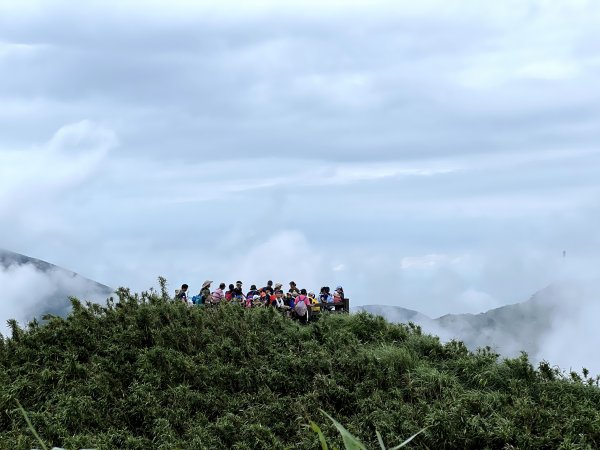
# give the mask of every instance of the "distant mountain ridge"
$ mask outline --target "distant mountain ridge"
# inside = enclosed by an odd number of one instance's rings
[[[524,351],[531,355],[536,355],[540,347],[540,341],[552,327],[552,322],[557,314],[557,306],[564,286],[552,285],[539,291],[525,302],[503,306],[478,314],[449,314],[433,319],[417,311],[397,306],[381,305],[368,305],[357,307],[352,311],[364,311],[385,317],[389,322],[404,323],[412,322],[422,327],[424,331],[438,336],[445,341],[456,339],[463,341],[471,349],[488,346],[506,356],[515,356]],[[26,293],[33,298],[25,305],[19,305],[20,320],[26,320],[48,313],[66,316],[72,306],[67,298],[73,296],[83,300],[102,301],[113,294],[114,289],[73,272],[42,260],[6,250],[0,249],[0,270],[13,271],[28,267],[33,270],[38,277],[47,277],[52,287],[42,292],[33,290]],[[4,292],[4,287],[0,285],[0,297]],[[12,316],[0,318],[3,323]],[[0,298],[1,302],[6,302],[7,298]]]
[[[74,296],[81,300],[102,301],[109,297],[115,291],[110,287],[91,280],[76,273],[39,259],[6,250],[0,248],[0,269],[3,273],[3,286],[0,284],[0,300],[4,305],[2,309],[2,315],[9,315],[0,319],[3,323],[10,318],[16,318],[20,320],[28,320],[48,313],[60,315],[65,315],[71,308],[69,297]],[[24,292],[15,294],[16,286]]]
[[[377,305],[368,305],[355,308],[359,311],[363,311],[382,316],[391,322],[400,323],[412,322],[422,327],[425,331],[439,336],[444,340],[458,339],[463,341],[471,349],[488,346],[506,356],[515,356],[524,351],[531,355],[536,355],[539,350],[541,340],[552,327],[553,321],[563,286],[552,285],[535,293],[529,300],[519,303],[504,306],[477,314],[449,314],[433,319],[417,311],[395,306]]]

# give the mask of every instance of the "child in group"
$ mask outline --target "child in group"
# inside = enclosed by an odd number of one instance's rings
[[[245,299],[242,305],[247,308],[251,308],[255,306],[254,303],[254,296],[250,295],[248,295]]]
[[[319,303],[318,299],[315,297],[315,293],[311,291],[309,292],[308,293],[308,297],[310,300],[312,305],[311,308],[312,312],[320,312],[321,310],[320,306],[314,306],[316,305],[320,304]]]
[[[253,307],[263,307],[264,305],[264,303],[260,295],[259,294],[255,294],[252,299],[252,303]]]

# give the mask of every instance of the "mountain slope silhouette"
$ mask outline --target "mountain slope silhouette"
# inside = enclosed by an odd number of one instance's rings
[[[381,305],[366,305],[355,309],[365,311],[385,317],[389,322],[404,323],[412,322],[422,327],[425,332],[437,335],[444,340],[458,339],[462,341],[472,350],[488,346],[505,356],[517,356],[522,350],[531,355],[536,355],[540,348],[540,343],[543,338],[552,328],[553,322],[556,318],[557,308],[564,291],[567,287],[560,285],[551,285],[533,294],[531,298],[523,302],[504,306],[477,314],[449,314],[433,319],[417,311],[395,306]]]
[[[3,326],[8,319],[14,318],[22,322],[47,314],[66,315],[72,306],[68,298],[72,296],[87,301],[102,302],[112,294],[114,289],[84,277],[72,271],[60,267],[42,260],[6,250],[0,249],[0,293],[1,297],[0,314],[0,320]]]

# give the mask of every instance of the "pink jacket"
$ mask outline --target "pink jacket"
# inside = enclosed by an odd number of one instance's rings
[[[213,303],[219,303],[222,299],[223,301],[224,295],[223,290],[219,288],[218,288],[211,294]]]

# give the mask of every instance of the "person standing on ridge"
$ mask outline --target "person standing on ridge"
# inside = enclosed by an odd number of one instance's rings
[[[307,293],[306,289],[302,289],[300,292],[300,293],[295,299],[295,303],[301,302],[305,303],[305,306],[310,306],[311,302],[307,295]]]
[[[243,285],[244,284],[240,281],[236,281],[236,286],[233,291],[233,299],[237,300],[241,302],[245,300],[246,298],[243,293],[242,287]]]
[[[211,296],[210,287],[212,282],[211,280],[207,280],[202,284],[202,288],[200,292],[198,305],[204,305],[211,302]]]
[[[258,291],[256,285],[252,284],[250,288],[250,292],[249,290],[247,294],[246,293],[246,298],[253,298],[253,296],[258,294]]]
[[[333,299],[330,293],[329,292],[329,287],[325,286],[321,288],[319,296],[319,301],[322,303],[332,303]]]
[[[285,295],[285,302],[292,310],[294,307],[294,298],[290,292],[287,292]]]
[[[294,311],[302,323],[307,323],[309,318],[309,307],[311,303],[310,299],[307,297],[305,289],[302,289],[299,295],[295,299]]]
[[[227,290],[225,293],[225,298],[227,301],[231,301],[233,298],[234,289],[235,289],[233,284],[229,284],[228,292]]]
[[[296,285],[297,284],[293,281],[292,280],[289,284],[290,288],[288,292],[294,297],[295,297],[300,294],[300,292]]]
[[[176,295],[176,300],[178,300],[183,302],[187,304],[188,302],[187,291],[189,286],[186,284],[182,284],[181,288],[177,294]]]
[[[267,286],[263,287],[262,290],[264,290],[269,295],[274,295],[273,282],[274,281],[270,280],[267,282]]]
[[[280,309],[289,309],[289,306],[286,305],[283,296],[284,294],[282,290],[276,290],[275,293],[275,306]]]
[[[310,291],[307,295],[311,303],[311,311],[314,312],[320,313],[321,309],[319,305],[318,307],[319,301],[316,297],[314,292]]]
[[[211,302],[214,304],[218,304],[224,299],[225,293],[224,295],[224,290],[226,286],[225,283],[220,283],[219,288],[216,289],[211,295]]]

